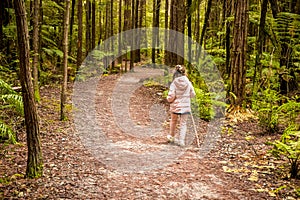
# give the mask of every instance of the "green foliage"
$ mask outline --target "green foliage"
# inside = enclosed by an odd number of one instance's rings
[[[2,80],[0,78],[0,110],[5,110],[10,109],[14,110],[17,114],[23,116],[23,103],[22,96],[20,95],[12,89],[12,87]],[[15,134],[10,126],[4,122],[0,120],[0,137],[4,139],[9,139],[7,140],[13,143],[17,143],[16,142]]]
[[[0,121],[0,139],[4,139],[9,141],[10,142],[14,144],[16,143],[16,139],[15,134],[11,128],[6,124],[2,121]]]
[[[274,156],[278,157],[282,156],[288,159],[290,166],[290,177],[293,178],[297,178],[300,170],[299,168],[300,150],[300,135],[299,126],[294,125],[290,125],[284,132],[280,140],[277,140],[271,144],[274,146],[271,152]]]
[[[202,119],[207,120],[211,120],[214,116],[215,114],[212,108],[212,104],[210,94],[199,88],[197,88],[195,87],[196,98],[192,99],[191,106],[192,106],[192,110],[196,110],[198,111],[193,113],[197,115],[196,116],[201,118]]]
[[[266,89],[257,94],[252,100],[252,107],[258,114],[259,122],[262,127],[266,128],[267,133],[268,132],[272,132],[272,133],[278,130],[278,111],[279,105],[278,105],[281,98],[278,92],[274,90],[270,89]]]

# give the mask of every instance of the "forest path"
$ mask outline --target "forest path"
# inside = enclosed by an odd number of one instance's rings
[[[161,94],[164,88],[157,86],[146,87],[142,86],[144,76],[132,78],[134,74],[139,76],[139,71],[125,75],[114,75],[104,76],[97,80],[95,92],[89,90],[93,85],[89,82],[75,86],[79,88],[78,96],[82,105],[75,105],[74,112],[69,121],[60,122],[58,116],[60,93],[57,87],[45,87],[41,89],[42,101],[39,108],[44,161],[44,176],[38,179],[30,180],[12,175],[17,172],[23,173],[26,166],[26,146],[14,147],[14,150],[8,151],[8,161],[4,160],[0,170],[6,172],[7,177],[14,177],[14,181],[7,185],[0,184],[0,188],[5,188],[3,194],[5,198],[34,199],[193,199],[271,199],[267,192],[257,192],[257,182],[249,180],[251,171],[247,169],[248,165],[244,165],[245,159],[249,163],[254,156],[252,148],[243,140],[243,136],[226,137],[222,135],[216,142],[213,149],[199,155],[191,129],[187,141],[188,145],[184,148],[167,143],[166,136],[168,132],[168,106]],[[199,136],[204,137],[210,124],[200,120],[198,126]],[[126,83],[128,88],[135,84],[135,90],[126,91]],[[258,154],[265,152],[265,149],[257,150]],[[25,135],[19,139],[25,142]],[[205,146],[203,138],[200,143]],[[92,101],[94,105],[89,105]],[[122,87],[117,84],[121,83]]]
[[[167,143],[166,136],[168,132],[168,107],[162,96],[163,88],[154,86],[144,87],[142,82],[152,76],[163,75],[163,71],[156,69],[136,68],[135,72],[122,75],[111,75],[100,79],[96,90],[95,101],[97,124],[93,124],[98,131],[94,132],[85,126],[79,135],[83,144],[98,162],[105,164],[106,181],[98,186],[99,194],[109,199],[247,199],[252,198],[255,193],[249,189],[249,185],[237,177],[233,177],[223,171],[222,164],[222,154],[217,150],[213,153],[206,152],[208,156],[200,156],[194,139],[192,123],[188,121],[189,127],[187,139],[188,146],[184,148]],[[198,129],[204,138],[209,123],[200,120]],[[86,118],[80,118],[80,125],[91,123],[85,122]],[[90,92],[86,97],[82,91],[80,98],[89,98]]]

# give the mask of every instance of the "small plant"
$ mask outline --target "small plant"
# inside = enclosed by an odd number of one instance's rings
[[[287,158],[290,164],[290,177],[293,178],[299,178],[298,174],[300,170],[299,168],[300,162],[299,164],[300,156],[300,133],[299,126],[294,125],[290,125],[290,126],[286,128],[280,140],[276,140],[275,142],[271,143],[273,145],[273,149],[271,151],[272,154],[277,157],[281,157],[282,156]]]
[[[258,114],[259,122],[262,127],[266,128],[266,131],[272,133],[278,130],[278,126],[279,120],[278,122],[279,112],[279,105],[278,105],[281,98],[278,92],[274,90],[270,89],[266,89],[256,95],[256,96],[252,101],[252,107]]]
[[[0,109],[1,111],[11,109],[17,113],[18,115],[23,116],[23,103],[22,96],[13,90],[11,86],[1,79],[0,80]],[[0,120],[0,138],[6,140],[7,140],[12,143],[16,143],[16,139],[15,134],[12,129],[8,124],[3,121]]]

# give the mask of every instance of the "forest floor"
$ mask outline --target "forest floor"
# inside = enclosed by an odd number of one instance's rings
[[[297,199],[296,190],[300,184],[299,180],[286,179],[288,172],[283,161],[274,159],[268,152],[271,147],[265,143],[279,138],[280,134],[262,134],[263,130],[258,125],[256,120],[240,122],[225,121],[222,130],[214,140],[211,148],[204,149],[209,126],[214,124],[201,120],[197,120],[198,135],[200,139],[201,147],[197,149],[197,143],[192,133],[188,136],[189,141],[186,147],[181,147],[168,143],[166,137],[168,133],[169,118],[167,113],[168,105],[162,95],[164,88],[156,85],[138,87],[129,97],[121,97],[122,89],[116,89],[122,77],[121,75],[102,76],[96,90],[95,106],[97,122],[101,129],[101,134],[94,130],[89,129],[89,115],[82,119],[87,131],[79,134],[77,108],[71,108],[72,101],[73,85],[69,87],[69,119],[65,121],[59,121],[60,90],[58,86],[46,86],[41,89],[42,100],[38,107],[40,119],[42,146],[44,161],[44,176],[37,179],[24,179],[27,153],[25,131],[18,133],[19,143],[15,145],[0,145],[0,199],[227,199]],[[128,113],[123,120],[118,118],[123,115],[122,111],[116,113],[120,102]],[[126,126],[132,126],[125,123],[129,116],[134,125],[126,130]],[[82,86],[82,98],[89,98],[84,93],[88,86]],[[145,128],[151,124],[155,124],[153,129]],[[125,101],[114,102],[114,99],[121,99]],[[130,83],[129,78],[121,83]],[[155,123],[160,125],[160,129],[156,129]]]

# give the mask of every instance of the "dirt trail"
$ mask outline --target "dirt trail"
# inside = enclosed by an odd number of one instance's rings
[[[161,95],[162,88],[141,86],[143,75],[138,72],[134,74],[142,77],[130,78],[131,73],[125,76],[117,75],[112,75],[74,86],[79,90],[72,95],[75,99],[74,116],[70,116],[70,121],[61,123],[58,119],[58,114],[55,110],[59,104],[59,89],[50,87],[42,90],[42,103],[39,107],[41,117],[41,129],[45,167],[43,178],[31,180],[15,177],[14,181],[9,185],[0,184],[0,188],[3,192],[3,198],[36,199],[192,199],[270,199],[268,194],[264,192],[259,193],[254,191],[256,187],[254,182],[248,180],[245,175],[224,172],[224,164],[229,164],[234,157],[233,153],[229,151],[230,148],[242,150],[231,145],[229,140],[225,140],[221,137],[216,140],[213,134],[206,140],[204,139],[210,124],[200,120],[198,130],[202,139],[202,151],[213,148],[206,152],[198,153],[191,129],[188,138],[188,145],[184,148],[168,144],[165,137],[168,131],[168,121],[167,108]],[[6,156],[14,157],[2,166],[0,171],[9,171],[6,176],[12,176],[12,172],[24,173],[26,163],[25,159],[26,147],[22,146],[17,148]],[[124,87],[130,82],[137,87],[132,91],[126,91]],[[233,167],[243,167],[242,163],[238,161]],[[240,152],[233,152],[237,157]],[[21,140],[25,141],[24,136]]]

